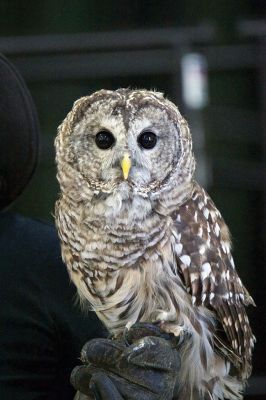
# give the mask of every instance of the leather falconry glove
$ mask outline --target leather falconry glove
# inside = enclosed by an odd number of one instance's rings
[[[177,379],[180,366],[180,360],[177,339],[170,335],[162,333],[157,325],[138,323],[131,327],[129,331],[125,331],[124,340],[121,338],[113,340],[107,339],[94,339],[86,343],[83,348],[81,354],[83,365],[77,367],[72,371],[71,380],[72,385],[78,390],[74,400],[87,400],[91,399],[102,400],[171,400],[178,391],[178,384]]]

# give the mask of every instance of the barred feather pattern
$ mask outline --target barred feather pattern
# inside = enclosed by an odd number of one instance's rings
[[[179,398],[197,400],[199,396],[205,399],[241,399],[246,380],[251,372],[251,358],[255,339],[252,333],[244,306],[254,303],[237,274],[232,256],[229,231],[221,215],[208,195],[193,179],[194,163],[190,133],[187,124],[175,106],[160,95],[153,92],[120,90],[115,92],[101,91],[78,101],[61,126],[56,141],[58,171],[61,193],[55,209],[56,223],[61,241],[63,259],[82,300],[89,304],[113,335],[119,335],[127,325],[138,321],[161,322],[162,329],[184,337],[181,349],[181,365]],[[181,156],[163,181],[153,182],[132,189],[129,183],[101,182],[86,179],[82,170],[76,166],[71,137],[76,126],[81,123],[88,107],[96,102],[105,101],[107,96],[129,107],[129,115],[135,115],[131,109],[142,101],[147,108],[147,102],[155,103],[159,110],[167,111],[167,118],[172,119],[179,124],[179,141]]]

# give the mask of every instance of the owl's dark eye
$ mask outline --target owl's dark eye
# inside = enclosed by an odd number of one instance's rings
[[[115,139],[112,133],[106,130],[102,130],[98,132],[95,138],[95,142],[98,147],[103,150],[111,148],[115,142]]]
[[[146,149],[150,149],[154,148],[157,142],[157,138],[156,134],[151,131],[144,131],[139,135],[137,140],[139,145],[143,148]]]

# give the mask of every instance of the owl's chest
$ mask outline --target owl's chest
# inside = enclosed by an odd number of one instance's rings
[[[87,225],[86,230],[83,229],[80,233],[81,242],[83,245],[80,253],[80,257],[89,270],[97,270],[116,270],[124,267],[129,268],[139,265],[142,259],[147,259],[156,251],[158,247],[162,246],[168,234],[168,226],[164,222],[152,227],[146,226],[144,222],[143,229],[138,229],[129,225],[124,225],[114,228],[106,225],[102,226]]]
[[[75,241],[69,239],[69,247],[72,247],[72,252],[78,255],[79,262],[81,269],[85,270],[90,279],[91,285],[99,284],[99,280],[107,280],[117,279],[117,271],[139,268],[149,260],[156,260],[169,236],[169,223],[162,220],[160,221],[144,221],[142,227],[122,224],[116,227],[105,225],[98,222],[88,223],[76,229]]]
[[[171,251],[169,244],[173,223],[171,218],[152,213],[140,223],[129,223],[126,217],[111,224],[103,218],[99,219],[83,218],[80,210],[75,208],[70,216],[68,207],[68,212],[59,210],[60,226],[63,226],[61,236],[63,256],[73,280],[77,281],[77,287],[85,285],[84,291],[92,291],[93,296],[98,295],[105,297],[118,290],[124,280],[130,281],[134,275],[132,283],[132,289],[138,279],[144,284],[144,280],[140,272],[148,269],[153,270],[157,263],[161,269],[161,264],[168,265]],[[136,276],[136,271],[140,271]]]

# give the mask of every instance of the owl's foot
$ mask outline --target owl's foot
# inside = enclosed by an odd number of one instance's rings
[[[156,337],[160,337],[167,340],[171,340],[171,335],[164,331],[164,332],[160,329],[160,325],[156,323],[148,323],[137,322],[137,323],[129,325],[127,324],[122,334],[123,340],[127,345],[129,345],[138,340],[148,336]]]
[[[166,332],[164,333],[167,334],[172,337],[172,342],[176,344],[175,345],[174,347],[178,347],[183,344],[185,340],[189,339],[190,335],[190,333],[185,329],[181,326],[176,323],[167,321],[159,321],[159,326],[162,332]]]
[[[183,327],[174,323],[162,321],[159,324],[160,329],[164,332],[167,333],[172,334],[176,337],[178,337],[180,338],[186,333]]]

